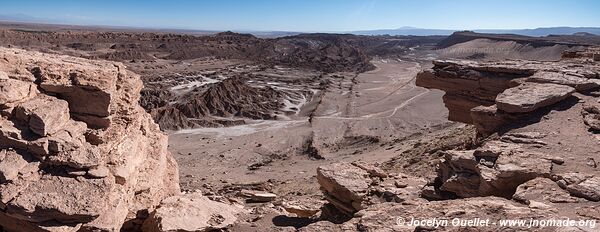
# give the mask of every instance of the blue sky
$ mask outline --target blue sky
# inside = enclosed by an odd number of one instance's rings
[[[217,30],[272,30],[313,32],[320,31],[324,32],[398,28],[404,26],[440,29],[515,29],[560,26],[600,26],[600,1],[590,0],[461,0],[423,0],[419,1],[385,0],[195,0],[146,0],[140,1],[110,0],[0,0],[0,15],[15,15],[22,14],[34,17],[39,21],[74,24],[129,26],[161,28],[175,28]]]

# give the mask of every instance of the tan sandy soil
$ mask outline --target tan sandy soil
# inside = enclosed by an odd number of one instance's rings
[[[399,145],[393,149],[394,145],[405,138],[415,138],[451,125],[446,119],[447,112],[441,101],[442,92],[414,86],[414,77],[420,68],[419,63],[413,62],[384,60],[374,62],[378,69],[357,75],[345,73],[340,73],[341,78],[331,78],[333,83],[314,97],[304,108],[317,106],[311,121],[306,116],[298,115],[288,120],[268,121],[254,121],[246,125],[223,128],[203,128],[170,133],[169,147],[179,163],[182,188],[190,190],[200,189],[205,192],[216,191],[230,185],[269,182],[275,184],[274,192],[279,195],[298,194],[321,195],[314,177],[316,168],[323,164],[341,161],[365,160],[382,163],[399,154],[402,149]],[[320,156],[325,160],[310,159],[302,147],[314,138]]]

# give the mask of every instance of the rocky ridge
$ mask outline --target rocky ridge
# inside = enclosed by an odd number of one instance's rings
[[[262,119],[267,120],[276,118],[276,111],[283,107],[283,103],[279,99],[283,97],[283,93],[270,87],[260,88],[249,86],[243,79],[234,77],[226,79],[220,82],[197,88],[176,98],[180,100],[173,104],[166,104],[161,107],[152,109],[150,113],[163,130],[169,130],[207,126],[233,125],[244,121],[226,120],[226,118],[239,117],[254,119]],[[219,117],[221,120],[208,120],[209,116]]]
[[[0,226],[7,231],[116,231],[141,224],[145,212],[151,211],[165,198],[179,193],[178,172],[177,164],[167,150],[167,138],[144,110],[137,104],[142,83],[139,76],[127,70],[123,64],[104,61],[94,61],[66,56],[46,54],[0,47]]]
[[[449,120],[467,123],[476,125],[482,134],[488,134],[497,130],[508,122],[538,111],[543,108],[568,99],[574,92],[585,93],[600,88],[600,65],[588,58],[578,58],[576,59],[566,59],[556,62],[523,61],[515,60],[492,62],[477,62],[460,60],[452,61],[434,61],[434,68],[420,72],[417,78],[417,85],[428,88],[440,89],[446,92],[443,98],[444,102],[449,110]]]

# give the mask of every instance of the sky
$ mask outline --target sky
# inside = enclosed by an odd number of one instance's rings
[[[600,27],[600,1],[594,0],[420,0],[405,1],[401,0],[167,0],[0,0],[0,16],[34,17],[37,22],[85,25],[100,25],[209,30],[327,32],[335,32],[380,29],[391,29],[407,26],[432,29],[518,29],[561,26],[581,27],[585,26]]]

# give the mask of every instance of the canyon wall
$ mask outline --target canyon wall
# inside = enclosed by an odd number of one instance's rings
[[[7,231],[119,231],[123,225],[132,226],[141,224],[144,218],[165,198],[179,193],[178,166],[167,149],[167,136],[162,133],[149,115],[138,104],[142,83],[139,76],[127,70],[122,63],[99,61],[0,47],[0,226]]]
[[[575,92],[587,93],[600,87],[600,64],[592,60],[592,55],[582,55],[571,59],[566,59],[556,62],[549,62],[514,60],[490,62],[481,62],[458,60],[439,60],[433,62],[433,68],[425,70],[418,74],[416,84],[423,87],[444,90],[445,94],[443,100],[449,111],[449,120],[476,125],[481,134],[489,134],[495,132],[508,122],[514,121],[543,110],[543,108],[565,100]]]

